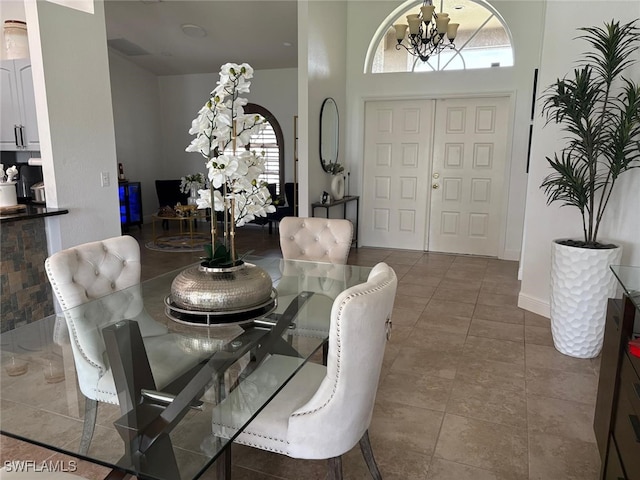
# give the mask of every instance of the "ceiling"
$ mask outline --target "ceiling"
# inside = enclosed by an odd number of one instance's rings
[[[297,66],[297,2],[292,0],[277,1],[267,0],[104,0],[108,48],[141,67],[157,75],[174,75],[194,73],[214,73],[219,71],[221,65],[228,62],[248,63],[255,69],[293,68]],[[183,30],[184,24],[189,33],[196,36],[186,35]]]

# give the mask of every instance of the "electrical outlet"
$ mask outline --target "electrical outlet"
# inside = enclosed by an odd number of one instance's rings
[[[101,184],[102,187],[108,187],[110,184],[110,177],[109,172],[101,172],[100,176]]]

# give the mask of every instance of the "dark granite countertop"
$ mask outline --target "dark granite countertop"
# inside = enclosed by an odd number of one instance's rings
[[[32,205],[27,205],[26,210],[13,213],[0,214],[0,223],[14,222],[33,219],[59,215],[63,215],[69,213],[68,209],[58,208],[50,208],[43,206],[30,204]]]

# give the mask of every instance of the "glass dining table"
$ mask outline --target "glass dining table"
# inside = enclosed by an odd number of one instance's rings
[[[298,371],[307,361],[322,361],[322,348],[328,338],[333,300],[347,288],[366,281],[371,268],[366,267],[248,256],[245,261],[258,265],[270,273],[277,295],[276,310],[247,322],[208,326],[190,325],[169,318],[166,299],[179,269],[83,305],[2,333],[0,345],[0,433],[111,468],[114,479],[130,473],[141,479],[182,480],[199,478],[218,459],[219,478],[230,458],[229,449],[233,438],[216,437],[212,429],[212,418],[218,404],[228,393],[247,379],[260,375],[260,364],[272,354],[287,355],[297,360],[287,363],[286,370],[260,382],[261,389],[243,388],[244,395],[232,417],[239,434]],[[98,402],[97,415],[92,416],[85,392],[92,396],[110,382],[116,386],[118,396]],[[86,428],[88,422],[96,423],[93,434],[87,443]],[[85,343],[79,347],[76,339],[81,337]]]

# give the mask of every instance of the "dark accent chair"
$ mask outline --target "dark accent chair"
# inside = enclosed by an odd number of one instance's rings
[[[273,223],[272,214],[267,214],[267,217],[257,217],[250,222],[258,225],[263,226],[268,224],[269,228],[269,232],[271,235],[273,227]],[[276,183],[268,183],[267,187],[271,196],[273,202],[277,198],[276,191]]]
[[[272,220],[278,222],[283,218],[289,216],[295,216],[294,205],[297,204],[297,191],[293,182],[287,182],[284,186],[285,195],[286,203],[284,206],[279,206],[273,214],[269,214]],[[294,198],[294,191],[295,195],[296,198]]]
[[[265,217],[258,217],[252,222],[261,225],[269,224],[269,234],[273,233],[273,223],[279,223],[282,218],[289,216],[294,216],[294,192],[296,190],[293,182],[287,182],[284,186],[285,199],[286,203],[282,206],[276,206],[276,212],[270,213]],[[267,184],[272,198],[274,200],[277,196],[275,192],[276,190],[276,184]],[[297,199],[296,197],[295,202],[297,205]]]

